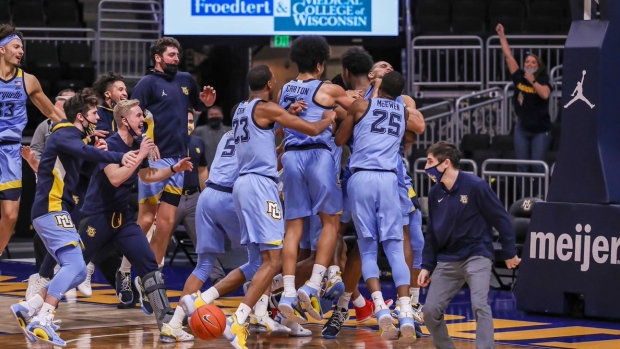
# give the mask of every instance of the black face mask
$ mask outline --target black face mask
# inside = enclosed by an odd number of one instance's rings
[[[220,117],[211,117],[213,118],[208,118],[208,125],[213,129],[219,129],[222,123],[222,118]]]
[[[129,124],[127,120],[125,119],[127,127],[128,127],[128,132],[132,138],[136,141],[136,143],[140,144],[142,140],[142,135],[144,135],[146,131],[146,124],[143,125],[141,135],[138,135],[134,130]]]
[[[176,64],[171,64],[165,63],[165,65],[163,69],[163,72],[167,75],[174,77],[178,71],[178,65]]]

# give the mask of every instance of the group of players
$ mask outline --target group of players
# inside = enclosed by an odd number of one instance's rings
[[[321,319],[326,312],[334,310],[321,335],[335,339],[347,318],[351,299],[360,323],[375,315],[383,338],[410,341],[416,338],[415,321],[421,321],[417,284],[423,246],[420,210],[402,159],[403,150],[424,130],[424,120],[410,97],[402,95],[405,79],[386,62],[374,63],[370,55],[359,47],[348,50],[342,57],[344,87],[320,80],[330,53],[328,43],[320,36],[301,36],[292,43],[290,56],[300,69],[297,78],[285,84],[274,103],[276,79],[270,68],[261,64],[248,70],[250,97],[233,108],[233,129],[222,137],[196,209],[198,265],[186,281],[179,307],[170,309],[160,265],[172,231],[185,173],[195,167],[188,155],[188,109],[213,105],[217,94],[210,86],[199,92],[191,75],[178,71],[180,44],[169,36],[158,40],[150,48],[155,67],[136,86],[130,99],[110,97],[118,88],[114,81],[106,86],[105,98],[86,88],[67,100],[61,111],[46,98],[36,78],[18,68],[24,52],[22,34],[7,24],[0,27],[0,90],[3,116],[0,126],[0,199],[2,210],[0,249],[4,248],[14,227],[21,185],[20,135],[27,121],[25,103],[28,96],[44,115],[56,123],[47,141],[37,171],[38,180],[32,213],[33,225],[60,269],[50,282],[35,295],[10,307],[28,339],[64,346],[53,314],[64,294],[84,281],[88,262],[104,259],[112,247],[120,250],[137,273],[136,284],[143,311],[155,314],[162,342],[191,341],[193,336],[182,329],[183,322],[196,308],[244,285],[246,293],[236,312],[227,318],[225,334],[235,348],[245,348],[249,327],[258,332],[283,332],[298,337],[312,334],[301,326],[309,318]],[[248,247],[248,261],[205,292],[200,292],[219,253],[223,253],[225,236]],[[380,242],[391,267],[398,294],[396,310],[390,312],[391,300],[384,300],[379,283],[378,246]],[[358,234],[357,246],[347,255],[342,235],[352,221]],[[129,194],[138,183],[140,202],[137,221],[130,206]],[[84,198],[76,196],[81,171],[90,174]],[[361,296],[356,285],[362,275],[372,296],[370,301]],[[342,174],[340,160],[343,145],[347,145],[352,153]],[[123,263],[120,281],[128,291],[128,263]],[[74,225],[77,200],[82,200],[78,228]],[[157,217],[157,223],[149,245],[146,235]],[[108,135],[96,129],[100,124],[111,125]],[[283,132],[284,141],[276,148],[276,132]],[[269,316],[268,307],[279,312],[275,319]],[[96,108],[102,97],[106,103],[104,110]],[[393,326],[393,316],[398,319],[399,327]]]

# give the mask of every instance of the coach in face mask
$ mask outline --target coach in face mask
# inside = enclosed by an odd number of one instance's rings
[[[197,127],[194,131],[193,135],[200,137],[204,141],[206,148],[207,163],[210,166],[215,156],[215,152],[218,144],[222,136],[227,132],[231,130],[231,127],[223,125],[222,122],[224,116],[222,110],[219,106],[211,106],[207,112],[203,112],[202,116],[203,118],[206,113],[207,119],[206,125]]]

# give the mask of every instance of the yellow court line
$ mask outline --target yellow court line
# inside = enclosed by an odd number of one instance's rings
[[[615,340],[592,341],[590,342],[568,343],[560,342],[554,342],[534,343],[534,345],[543,346],[549,346],[554,348],[573,349],[615,349],[620,348],[620,338]]]
[[[504,340],[508,341],[513,340],[532,340],[548,338],[566,337],[570,337],[601,334],[616,335],[620,335],[620,331],[601,328],[574,326],[570,326],[568,327],[548,328],[542,329],[496,333],[494,338],[497,340]]]

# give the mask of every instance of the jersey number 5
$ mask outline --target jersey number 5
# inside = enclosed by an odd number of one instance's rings
[[[234,156],[236,148],[235,147],[235,139],[231,138],[227,140],[226,145],[225,145],[221,155],[223,157],[230,157]]]

